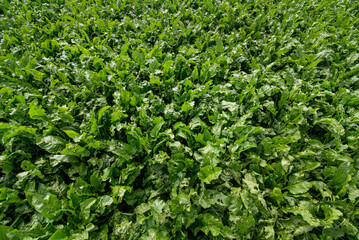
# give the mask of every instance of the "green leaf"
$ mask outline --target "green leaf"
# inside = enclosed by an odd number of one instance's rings
[[[34,183],[30,183],[25,191],[26,198],[28,202],[35,210],[41,214],[46,218],[50,220],[54,220],[61,216],[62,212],[65,208],[66,206],[63,201],[59,200],[56,195],[53,194],[49,192],[47,187],[41,184],[39,186],[39,190],[37,191],[34,189],[35,185]]]
[[[80,134],[72,130],[65,130],[63,131],[67,134],[66,135],[73,139],[80,137]]]
[[[101,214],[105,214],[103,213],[107,210],[105,209],[109,209],[108,206],[111,206],[113,203],[113,198],[111,196],[105,195],[106,196],[102,196],[98,198],[98,205],[96,209],[96,211],[100,213]]]
[[[317,124],[319,125],[331,132],[340,135],[338,136],[344,135],[345,131],[342,125],[335,119],[326,118],[322,118],[314,123],[316,126]]]
[[[97,201],[96,198],[89,198],[84,201],[80,203],[81,215],[82,219],[86,221],[90,216],[90,210],[91,208],[96,202]]]
[[[296,206],[294,207],[288,207],[284,209],[283,208],[284,212],[290,212],[296,215],[298,215],[302,216],[303,220],[307,222],[311,226],[319,226],[320,224],[320,220],[315,218],[308,209],[307,207],[303,206]]]
[[[157,76],[151,75],[150,80],[151,83],[153,84],[160,85],[161,83],[161,79]]]
[[[64,155],[70,155],[80,157],[78,158],[89,156],[90,153],[89,152],[87,149],[76,144],[72,144],[68,143],[67,145],[66,143],[66,148],[61,151],[60,153]]]
[[[13,228],[9,226],[0,225],[0,238],[6,240],[10,239],[6,236],[12,231],[13,231]]]
[[[131,191],[132,189],[132,187],[126,186],[113,186],[112,189],[112,196],[113,202],[117,204],[122,202],[122,199],[127,191]]]
[[[324,221],[328,224],[332,224],[337,220],[343,215],[343,213],[337,209],[334,208],[327,205],[326,205],[321,206],[321,207],[325,215],[325,217]]]
[[[74,164],[78,163],[78,160],[76,156],[70,155],[55,155],[51,157],[50,158],[50,163],[52,167],[55,167],[60,164],[67,163]]]
[[[41,107],[43,106],[38,106],[35,104],[34,104],[30,106],[29,110],[29,114],[31,119],[41,119],[46,116],[45,114],[45,110]]]
[[[330,182],[330,185],[338,187],[345,183],[349,177],[349,173],[351,172],[352,168],[349,163],[342,163],[335,171],[333,175],[333,177]]]
[[[100,121],[102,117],[105,112],[106,111],[111,108],[109,107],[111,106],[106,106],[102,108],[98,111],[98,121]]]
[[[182,110],[185,112],[187,112],[194,108],[194,102],[184,102],[182,106]]]
[[[90,177],[90,181],[91,185],[95,188],[102,188],[102,181],[100,177],[99,178],[99,173],[98,171],[94,171]]]
[[[159,132],[161,128],[165,123],[165,122],[162,117],[158,117],[154,119],[155,126],[152,130],[151,132],[151,136],[154,136],[152,137],[157,138]]]
[[[307,192],[313,185],[311,182],[304,181],[293,185],[291,185],[286,188],[288,189],[290,193],[295,194],[302,194]]]
[[[323,59],[317,59],[317,60],[311,63],[305,68],[310,69],[311,69],[317,66],[322,60]]]
[[[33,75],[34,79],[38,81],[42,81],[44,79],[45,75],[45,74],[41,72],[34,69],[30,69],[29,72],[30,73]]]
[[[222,103],[222,107],[223,109],[227,109],[231,112],[233,113],[237,111],[238,107],[238,104],[234,102],[230,102],[224,101]]]
[[[62,138],[55,136],[44,136],[46,137],[39,138],[37,141],[37,145],[43,149],[50,153],[58,153],[65,148],[66,142]]]
[[[198,80],[199,73],[197,67],[194,67],[194,70],[192,72],[192,79],[194,82],[197,78]]]
[[[68,238],[68,237],[65,231],[61,230],[55,230],[57,231],[53,234],[51,236],[49,239],[50,240],[67,240]]]
[[[219,167],[213,167],[210,165],[208,165],[200,169],[200,173],[199,171],[198,176],[200,178],[202,182],[204,182],[208,184],[213,180],[219,179],[218,178],[222,172],[222,169]]]

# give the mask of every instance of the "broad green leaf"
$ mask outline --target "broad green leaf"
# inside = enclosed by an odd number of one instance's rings
[[[90,153],[89,152],[87,149],[76,144],[72,144],[68,143],[67,145],[66,143],[66,148],[61,151],[60,153],[64,155],[70,155],[78,157],[82,157],[89,156]]]
[[[122,199],[127,191],[131,191],[132,189],[132,187],[126,186],[113,186],[112,189],[112,194],[113,202],[116,203],[121,203],[122,201]]]
[[[46,137],[39,138],[37,141],[37,145],[43,149],[50,153],[58,153],[65,148],[66,143],[65,140],[59,137],[55,136],[44,136]]]
[[[45,110],[40,106],[34,105],[32,105],[29,110],[29,114],[31,119],[40,119],[46,116],[45,114]]]
[[[337,209],[333,207],[331,207],[327,205],[324,205],[321,207],[324,212],[325,216],[325,217],[324,221],[328,224],[333,224],[335,220],[338,220],[343,214],[342,212]]]
[[[102,108],[101,108],[98,113],[98,121],[100,121],[102,117],[106,110],[110,109],[110,106],[106,106]]]
[[[68,238],[68,237],[65,231],[61,230],[55,230],[57,231],[53,234],[51,236],[49,239],[50,240],[67,240]]]
[[[185,113],[186,112],[187,112],[194,108],[194,102],[185,102],[184,104],[183,102],[182,109]]]
[[[90,210],[91,208],[96,202],[97,201],[96,198],[89,198],[84,201],[80,203],[81,214],[81,218],[82,216],[83,220],[87,220],[90,216]]]
[[[11,231],[13,231],[13,228],[9,226],[2,226],[4,225],[0,226],[0,235],[1,239],[7,240],[9,239],[8,236]]]
[[[302,216],[303,220],[305,220],[311,226],[319,226],[320,224],[320,220],[315,218],[308,209],[307,207],[303,206],[296,206],[294,207],[288,207],[285,209],[283,210],[286,212],[290,212],[296,215],[298,215]]]
[[[305,68],[310,69],[311,69],[317,66],[322,60],[323,59],[317,59],[317,60],[311,63]]]
[[[289,186],[286,188],[288,189],[290,193],[295,194],[302,194],[307,192],[313,185],[311,182],[304,181],[304,182],[297,183]]]
[[[322,118],[314,123],[315,125],[319,124],[318,125],[322,126],[327,129],[328,129],[328,131],[332,132],[339,135],[340,136],[344,134],[345,132],[345,131],[342,125],[335,119],[326,118]]]
[[[80,137],[80,134],[72,130],[65,130],[63,131],[67,134],[66,135],[73,139],[76,138]]]
[[[208,184],[213,180],[219,179],[218,178],[222,172],[222,169],[219,167],[213,167],[210,165],[208,165],[200,169],[200,173],[199,171],[198,176],[200,178],[202,182],[204,182]]]
[[[51,157],[50,158],[50,163],[52,167],[55,167],[60,164],[67,163],[73,164],[78,163],[78,160],[76,156],[70,155],[55,155]]]

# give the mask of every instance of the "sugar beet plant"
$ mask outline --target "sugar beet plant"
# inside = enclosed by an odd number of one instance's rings
[[[359,3],[353,0],[230,0],[226,1],[214,0],[81,1],[69,0],[0,0],[0,239],[21,240],[145,239],[359,239],[359,51]]]

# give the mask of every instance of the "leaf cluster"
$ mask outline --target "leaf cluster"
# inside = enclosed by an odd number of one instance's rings
[[[359,239],[359,51],[359,4],[350,0],[237,0],[137,1],[94,0],[88,1],[66,0],[0,1],[0,240],[120,239],[353,239]]]

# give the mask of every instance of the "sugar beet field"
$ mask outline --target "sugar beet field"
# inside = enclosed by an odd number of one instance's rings
[[[63,0],[0,0],[0,240],[130,240],[231,239],[306,240],[359,239],[359,2],[351,0]]]

